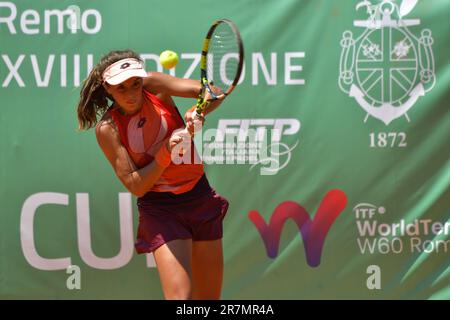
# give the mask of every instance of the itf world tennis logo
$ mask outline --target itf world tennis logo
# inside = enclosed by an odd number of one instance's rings
[[[435,86],[435,71],[434,58],[432,48],[433,40],[430,29],[421,30],[420,35],[413,34],[407,27],[420,25],[420,19],[404,19],[417,4],[417,0],[403,0],[399,6],[395,0],[382,0],[375,4],[367,0],[357,3],[356,9],[366,9],[368,16],[367,20],[355,20],[353,26],[366,29],[356,38],[350,30],[345,31],[340,42],[342,48],[340,62],[339,86],[341,90],[357,101],[367,114],[365,121],[371,116],[382,121],[386,126],[394,120],[403,116],[409,121],[408,112],[422,95],[423,96]]]
[[[291,201],[286,201],[278,205],[271,216],[269,224],[266,223],[258,211],[253,210],[248,213],[248,216],[257,229],[265,245],[267,254],[271,258],[277,258],[282,229],[285,223],[288,219],[292,219],[297,225],[304,244],[306,258],[307,262],[310,267],[316,267],[320,265],[322,251],[326,237],[332,225],[336,219],[343,211],[347,203],[347,197],[343,191],[335,189],[328,192],[322,200],[316,213],[312,221],[310,216],[306,210],[298,203]]]

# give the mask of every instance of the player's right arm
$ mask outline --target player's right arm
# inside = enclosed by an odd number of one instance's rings
[[[142,196],[147,192],[148,192],[164,171],[166,167],[162,166],[155,161],[140,169],[138,169],[129,155],[126,149],[121,142],[118,130],[112,122],[107,120],[101,120],[96,127],[96,135],[98,143],[106,157],[112,166],[116,174],[125,187],[133,194],[138,197]],[[161,148],[166,148],[166,142]]]

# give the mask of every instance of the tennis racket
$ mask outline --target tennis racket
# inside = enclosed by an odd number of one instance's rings
[[[203,46],[200,63],[201,81],[202,88],[199,95],[196,108],[197,114],[201,114],[208,106],[211,101],[216,100],[223,99],[233,91],[238,83],[242,71],[244,54],[240,33],[237,27],[231,20],[225,19],[221,19],[214,22],[210,28],[203,42]],[[211,99],[204,99],[207,92],[209,93]],[[220,92],[216,90],[212,90],[212,83]]]
[[[210,27],[204,40],[201,54],[200,69],[200,79],[201,89],[198,96],[196,106],[196,111],[192,113],[192,119],[193,128],[188,131],[188,125],[183,129],[180,130],[179,134],[183,141],[180,153],[184,154],[191,145],[191,134],[199,131],[202,127],[202,113],[207,110],[213,101],[218,100],[223,100],[234,90],[238,83],[242,72],[244,53],[243,46],[240,33],[237,27],[231,20],[225,19],[221,19],[215,21]]]
[[[201,89],[197,101],[196,110],[193,114],[194,127],[196,132],[201,126],[201,122],[199,119],[204,111],[207,110],[213,100],[222,100],[232,92],[238,84],[242,71],[244,55],[243,45],[238,27],[230,20],[226,19],[221,19],[215,21],[210,27],[204,40],[201,54],[200,69],[200,77]]]

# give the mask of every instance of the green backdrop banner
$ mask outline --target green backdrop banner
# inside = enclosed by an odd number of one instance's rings
[[[119,182],[96,142],[94,131],[77,132],[76,106],[82,81],[101,56],[111,50],[130,48],[141,54],[148,70],[159,70],[180,77],[199,79],[199,59],[203,36],[216,18],[231,18],[241,31],[245,49],[245,65],[240,84],[219,110],[208,116],[203,133],[197,137],[211,185],[231,202],[224,224],[224,244],[225,266],[223,299],[450,299],[450,160],[450,111],[449,0],[437,0],[402,0],[340,1],[336,0],[142,1],[38,1],[0,1],[0,126],[1,130],[0,299],[162,299],[163,295],[152,255],[137,255],[133,248],[137,222],[136,201]],[[158,61],[159,53],[167,49],[177,51],[181,60],[174,70],[163,70]],[[182,113],[195,103],[194,99],[176,99]]]

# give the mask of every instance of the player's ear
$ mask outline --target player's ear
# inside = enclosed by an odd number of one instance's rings
[[[103,82],[102,85],[107,93],[110,95],[111,95],[110,90],[110,86],[107,82]]]

